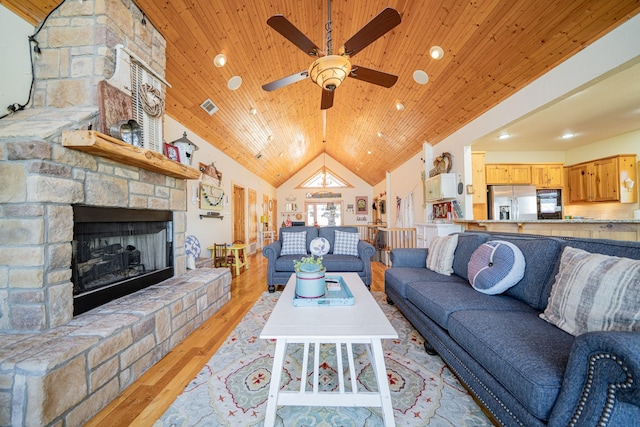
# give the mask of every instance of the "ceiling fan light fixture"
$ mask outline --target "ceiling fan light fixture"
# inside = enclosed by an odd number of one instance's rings
[[[227,60],[227,58],[225,54],[221,53],[217,55],[216,55],[213,61],[214,65],[217,67],[222,67],[226,64]]]
[[[338,55],[329,55],[316,59],[309,69],[308,74],[312,81],[322,88],[326,90],[332,91],[341,85],[344,80],[349,74],[351,71],[351,65],[349,61],[346,57]]]
[[[437,60],[441,59],[444,55],[444,51],[442,47],[435,45],[437,46],[432,46],[429,51],[430,55],[432,58]]]

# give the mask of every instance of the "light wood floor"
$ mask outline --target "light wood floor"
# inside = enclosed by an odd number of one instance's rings
[[[231,300],[202,325],[172,350],[168,354],[85,425],[90,426],[150,426],[160,417],[212,356],[262,293],[267,290],[266,281],[267,262],[260,252],[248,258],[250,268],[232,279],[231,288]],[[372,262],[372,291],[384,291],[384,272],[387,267],[378,262]]]

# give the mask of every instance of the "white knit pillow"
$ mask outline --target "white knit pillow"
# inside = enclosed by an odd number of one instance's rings
[[[567,246],[562,253],[560,268],[551,291],[548,305],[540,317],[574,336],[591,331],[629,331],[640,332],[640,260],[597,254]]]
[[[458,241],[458,234],[447,236],[438,236],[433,238],[429,247],[426,263],[426,268],[444,275],[451,275],[453,272],[453,264],[454,256]]]

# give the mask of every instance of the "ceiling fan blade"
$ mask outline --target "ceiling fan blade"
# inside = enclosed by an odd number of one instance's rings
[[[398,76],[384,72],[363,67],[354,65],[348,77],[374,84],[388,88],[392,87],[398,80]]]
[[[283,78],[277,80],[266,84],[262,86],[263,90],[268,91],[272,91],[283,87],[297,82],[303,80],[308,77],[308,71],[305,70]]]
[[[282,15],[274,15],[267,20],[267,24],[300,49],[309,55],[319,56],[319,48],[289,21]]]
[[[322,89],[321,110],[325,110],[330,108],[333,106],[333,102],[334,96],[335,91],[331,91],[324,89]]]
[[[395,10],[391,8],[385,8],[375,17],[350,38],[347,42],[344,43],[343,49],[345,54],[351,57],[363,49],[399,24],[401,20],[400,14]]]

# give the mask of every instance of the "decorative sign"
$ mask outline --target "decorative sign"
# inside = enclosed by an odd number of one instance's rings
[[[308,193],[306,194],[307,198],[338,198],[342,197],[341,193],[323,192],[320,192],[316,193]]]
[[[368,197],[364,196],[357,196],[356,199],[356,214],[361,215],[368,215]]]
[[[201,182],[200,187],[200,209],[206,210],[219,211],[219,212],[223,210],[224,205],[223,201],[224,197],[224,190],[219,187],[215,187]]]

